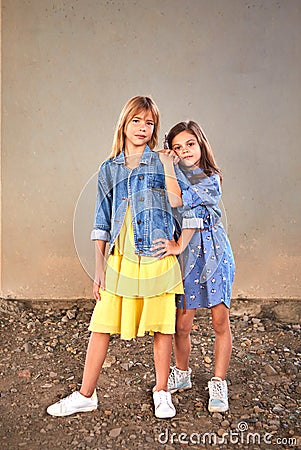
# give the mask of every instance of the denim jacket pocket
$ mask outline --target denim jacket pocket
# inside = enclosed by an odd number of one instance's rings
[[[147,184],[148,188],[153,190],[156,191],[165,191],[165,179],[163,175],[159,174],[153,174],[149,179]]]

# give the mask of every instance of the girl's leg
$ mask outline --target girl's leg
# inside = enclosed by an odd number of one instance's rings
[[[154,332],[154,359],[156,374],[156,383],[155,390],[160,391],[162,390],[167,391],[167,385],[169,373],[171,357],[172,345],[172,339],[173,335],[169,334],[163,334],[159,332]]]
[[[191,345],[190,334],[192,326],[195,313],[195,309],[187,309],[185,313],[183,309],[177,309],[176,318],[176,333],[174,337],[174,349],[176,364],[177,368],[184,371],[188,370],[190,353],[191,351]]]
[[[154,332],[154,358],[156,374],[156,385],[153,390],[154,411],[157,418],[173,418],[176,414],[176,410],[172,402],[171,394],[168,390],[168,380],[172,347],[172,334],[163,334],[159,332]]]
[[[212,317],[212,322],[215,333],[215,377],[220,377],[223,381],[226,377],[226,374],[229,366],[232,350],[232,337],[230,325],[229,314],[229,310],[224,304],[220,304],[211,308]]]
[[[95,389],[100,372],[107,353],[109,342],[110,337],[109,333],[100,333],[92,332],[90,338],[88,346],[87,351],[84,370],[82,384],[80,391],[80,393],[86,397],[91,397]]]

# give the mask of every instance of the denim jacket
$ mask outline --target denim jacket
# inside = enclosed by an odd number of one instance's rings
[[[145,256],[152,256],[151,248],[153,240],[160,238],[172,239],[174,228],[172,210],[168,200],[165,182],[164,169],[158,154],[146,146],[141,158],[140,163],[135,169],[129,169],[125,164],[124,150],[117,156],[106,160],[100,167],[98,174],[98,190],[95,213],[94,227],[90,239],[109,241],[109,253],[111,253],[122,226],[128,205],[131,209],[135,249],[136,253]]]

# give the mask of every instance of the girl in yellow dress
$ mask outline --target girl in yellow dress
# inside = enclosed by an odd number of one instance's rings
[[[100,167],[98,177],[98,192],[96,205],[94,226],[91,237],[95,242],[96,255],[95,274],[93,293],[96,303],[89,329],[91,333],[86,359],[81,389],[47,408],[47,412],[54,416],[66,416],[79,412],[91,411],[97,408],[96,384],[106,356],[111,334],[119,334],[124,339],[131,339],[148,333],[154,336],[154,359],[156,374],[156,385],[153,391],[153,396],[155,416],[159,418],[170,418],[175,416],[176,412],[167,388],[172,346],[172,337],[175,331],[175,294],[183,293],[180,269],[176,258],[173,254],[162,259],[153,256],[153,239],[172,240],[174,223],[171,208],[179,205],[181,201],[181,192],[175,178],[172,166],[170,176],[165,178],[164,168],[157,153],[153,151],[158,139],[158,131],[160,120],[157,105],[148,97],[137,96],[129,100],[121,112],[115,133],[111,155]],[[105,251],[108,242],[108,260],[105,262]],[[168,201],[168,190],[172,193]]]

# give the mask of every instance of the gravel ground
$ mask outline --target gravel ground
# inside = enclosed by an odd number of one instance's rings
[[[231,318],[234,348],[228,377],[230,409],[226,414],[210,414],[207,410],[208,392],[205,388],[212,373],[214,335],[212,331],[210,315],[204,310],[196,317],[192,333],[192,350],[191,365],[193,372],[193,390],[172,394],[178,415],[172,420],[157,420],[153,414],[151,391],[154,381],[154,374],[152,354],[152,338],[148,336],[131,341],[122,341],[117,337],[112,337],[109,352],[98,385],[99,406],[97,411],[63,418],[54,418],[47,415],[45,407],[79,387],[89,335],[87,329],[93,305],[90,301],[84,306],[79,302],[65,309],[59,309],[56,303],[26,304],[1,300],[0,304],[1,344],[0,382],[1,402],[0,417],[1,423],[0,434],[1,450],[27,449],[63,450],[80,449],[92,450],[103,449],[164,449],[168,450],[186,448],[229,449],[233,448],[252,449],[301,449],[300,410],[301,384],[301,355],[300,324],[277,323],[274,319],[245,316]]]

